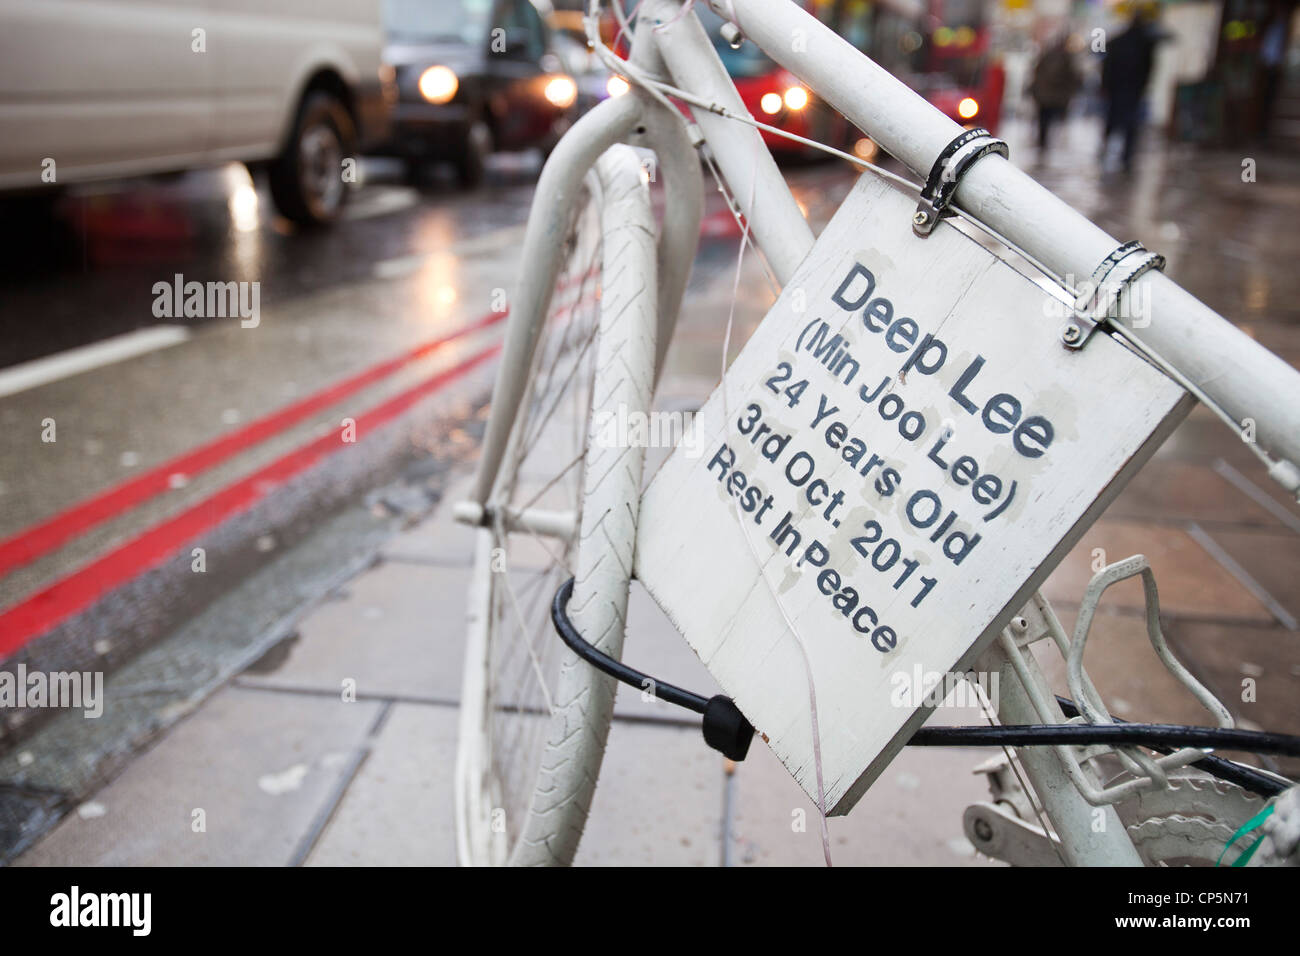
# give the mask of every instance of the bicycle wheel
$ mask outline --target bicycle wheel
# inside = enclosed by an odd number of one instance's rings
[[[564,241],[563,264],[490,503],[491,526],[479,531],[457,770],[458,851],[463,864],[568,864],[572,859],[588,812],[612,714],[614,683],[572,655],[555,634],[549,616],[550,600],[564,580],[574,576],[573,619],[588,638],[614,657],[621,652],[644,449],[592,441],[593,428],[611,414],[647,408],[653,383],[655,300],[653,274],[636,267],[636,256],[652,250],[654,228],[640,167],[632,153],[617,147],[599,161],[601,187],[593,176]]]

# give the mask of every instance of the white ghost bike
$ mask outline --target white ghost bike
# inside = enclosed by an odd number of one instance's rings
[[[785,285],[815,239],[689,2],[641,0],[626,62],[598,46],[599,0],[592,0],[587,33],[611,67],[629,80],[631,93],[604,101],[574,125],[544,166],[533,202],[479,469],[470,497],[454,506],[456,519],[479,528],[470,609],[456,782],[458,853],[464,864],[567,864],[573,860],[592,799],[613,711],[615,679],[568,650],[555,634],[551,605],[562,583],[574,579],[564,620],[610,662],[621,654],[644,463],[640,449],[602,447],[590,437],[594,420],[617,408],[648,410],[698,243],[703,197],[701,164],[716,175],[775,279]],[[1002,724],[1038,726],[1046,735],[989,770],[992,796],[966,810],[965,831],[980,851],[1015,864],[1130,865],[1213,861],[1228,841],[1290,782],[1207,754],[1203,747],[1143,738],[1069,741],[1051,729],[1115,726],[1079,664],[1086,629],[1068,637],[1043,599],[1035,597],[981,665],[1003,671],[998,718]],[[984,146],[881,68],[789,0],[709,0],[733,42],[752,42],[924,180],[940,158],[981,152],[950,190],[933,182],[931,213],[960,210],[1051,277],[1086,276],[1125,247]],[[1157,320],[1141,330],[1110,324],[1232,426],[1249,417],[1264,466],[1294,493],[1300,481],[1300,375],[1157,271],[1132,270]],[[1072,701],[1057,701],[1025,648],[1034,640],[1050,641],[1070,662]],[[1230,713],[1172,657],[1159,635],[1158,609],[1151,608],[1153,645],[1168,668],[1231,735]],[[1132,560],[1106,569],[1087,590],[1080,617],[1086,620],[1109,582],[1150,570]],[[651,149],[666,201],[656,224],[642,158]],[[1279,825],[1254,861],[1279,861],[1296,851]],[[1274,814],[1296,830],[1295,789]],[[1108,820],[1103,835],[1093,825],[1098,812]],[[919,207],[917,228],[933,227]]]

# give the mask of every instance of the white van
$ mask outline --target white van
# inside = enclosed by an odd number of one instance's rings
[[[19,190],[171,171],[230,161],[267,165],[275,204],[287,218],[309,225],[334,220],[347,194],[346,158],[384,135],[395,90],[383,78],[380,0],[0,0],[0,190]]]

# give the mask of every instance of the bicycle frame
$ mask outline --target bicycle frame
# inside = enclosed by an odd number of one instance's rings
[[[483,524],[559,265],[559,243],[584,177],[602,153],[617,142],[655,150],[666,199],[657,250],[658,316],[656,369],[662,366],[697,245],[704,193],[694,146],[707,145],[746,221],[753,239],[778,282],[785,285],[815,239],[757,129],[706,109],[695,109],[693,126],[636,86],[629,95],[605,101],[582,118],[558,144],[539,178],[523,245],[523,267],[509,317],[502,362],[471,500],[456,507],[458,520]],[[709,6],[922,178],[962,128],[789,0],[709,0]],[[1284,480],[1300,457],[1300,402],[1300,374],[1158,272],[1142,276],[1153,319],[1133,333],[1239,421],[1252,420],[1257,443],[1278,457]],[[957,204],[1059,275],[1087,277],[1120,243],[1006,161],[991,156],[972,167],[957,188]],[[746,116],[741,99],[698,19],[676,0],[642,0],[630,64],[729,112]],[[1093,807],[1067,779],[1058,755],[1046,749],[1024,755],[1026,772],[1060,830],[1061,848],[1069,862],[1081,865],[1140,865],[1140,860],[1112,806]],[[991,650],[993,665],[1008,671],[1001,711],[1014,722],[1037,720],[1029,690]],[[1107,818],[1100,834],[1090,825],[1099,811]],[[527,514],[510,518],[521,528],[531,528]]]

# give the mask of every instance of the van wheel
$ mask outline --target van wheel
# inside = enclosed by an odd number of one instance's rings
[[[487,159],[493,149],[493,137],[490,129],[484,120],[476,120],[469,128],[461,152],[454,161],[460,183],[467,188],[473,188],[481,185],[485,177]]]
[[[292,133],[282,153],[271,165],[269,176],[272,197],[279,211],[290,220],[303,225],[318,226],[333,222],[338,216],[348,192],[343,176],[343,159],[355,157],[356,138],[353,123],[346,109],[336,95],[318,89],[307,94],[298,113]]]

